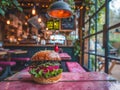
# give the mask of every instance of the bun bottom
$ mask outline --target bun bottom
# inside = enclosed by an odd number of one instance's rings
[[[48,78],[40,77],[41,78],[34,77],[32,74],[31,76],[34,81],[41,84],[50,84],[58,82],[61,78],[62,77],[62,73],[58,74],[57,76]]]

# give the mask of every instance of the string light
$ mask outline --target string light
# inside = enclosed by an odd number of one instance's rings
[[[36,13],[35,6],[32,10],[32,15],[35,15]]]
[[[45,29],[48,30],[48,28]]]
[[[41,22],[42,21],[41,18],[38,18],[38,22]]]
[[[7,20],[6,24],[7,22],[8,26],[10,24],[10,20]]]
[[[25,25],[28,25],[27,21],[26,23],[25,21]]]

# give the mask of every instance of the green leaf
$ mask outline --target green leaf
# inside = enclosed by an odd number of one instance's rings
[[[7,2],[4,0],[2,0],[1,3],[2,5],[6,5]]]
[[[41,69],[38,73],[39,77],[41,77],[43,72]]]
[[[17,7],[18,10],[22,12],[23,12],[23,9],[21,7]]]
[[[35,70],[36,69],[31,69],[30,72],[30,74],[34,74],[33,75],[37,74]]]
[[[35,77],[39,77],[39,74],[35,74]]]
[[[0,9],[0,14],[3,16],[5,16],[5,12],[1,7]]]
[[[13,4],[17,7],[20,6],[20,5],[17,0],[12,0]]]
[[[45,75],[45,78],[49,78],[49,72],[48,71]]]

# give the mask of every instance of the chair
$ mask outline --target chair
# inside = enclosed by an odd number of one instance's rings
[[[8,77],[8,76],[13,74],[12,70],[11,72],[11,67],[16,65],[16,62],[10,61],[0,61],[0,66],[5,68],[2,73],[0,77],[0,81],[3,80],[4,80],[4,78]],[[2,68],[1,69],[2,71]]]
[[[100,57],[98,58],[99,62],[99,68],[98,68],[100,72],[105,66],[105,59],[102,57]],[[108,70],[109,74],[111,74],[111,72],[114,67],[116,63],[116,60],[111,60],[111,63],[109,67],[109,72]]]
[[[119,50],[114,47],[109,43],[108,43],[110,55],[116,55],[118,51]]]
[[[17,64],[16,68],[20,67],[18,68],[21,69],[22,69],[28,66],[28,61],[29,63],[30,59],[29,57],[15,57],[10,59],[12,60],[10,61],[15,61]]]

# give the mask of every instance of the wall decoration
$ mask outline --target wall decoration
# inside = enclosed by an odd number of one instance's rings
[[[61,29],[64,30],[74,30],[75,28],[75,17],[73,16],[69,18],[67,18],[61,19]]]

